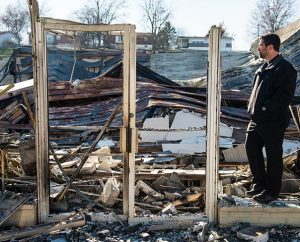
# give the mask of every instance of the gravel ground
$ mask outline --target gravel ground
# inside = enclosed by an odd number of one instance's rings
[[[87,241],[122,242],[120,241],[129,242],[182,242],[180,241],[194,242],[201,241],[199,234],[199,231],[193,232],[192,228],[184,230],[168,231],[149,231],[146,225],[127,226],[123,226],[118,223],[102,223],[88,222],[86,225],[80,228],[65,231],[49,235],[43,235],[25,241],[43,241],[60,242],[71,241],[75,242],[80,241]],[[244,223],[240,223],[228,228],[220,228],[214,224],[208,225],[203,241],[216,241],[233,242],[246,241],[237,237],[237,232],[244,228],[249,226],[249,224]],[[291,227],[282,225],[268,228],[259,228],[265,230],[269,235],[269,242],[300,242],[300,228]]]

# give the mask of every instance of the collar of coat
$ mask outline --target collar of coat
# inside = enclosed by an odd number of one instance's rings
[[[281,54],[278,54],[278,55],[268,62],[267,62],[268,64],[266,68],[264,69],[272,69],[276,67],[279,62],[281,62],[281,61],[283,58]]]
[[[264,70],[269,70],[275,68],[279,62],[280,62],[284,59],[283,58],[281,54],[278,54],[278,55],[268,62],[266,62],[258,69],[256,73],[262,72]]]
[[[277,67],[277,64],[283,60],[283,58],[281,54],[279,54],[272,59],[273,60],[267,61],[260,67],[260,71],[267,70],[269,70],[275,68],[276,65]]]

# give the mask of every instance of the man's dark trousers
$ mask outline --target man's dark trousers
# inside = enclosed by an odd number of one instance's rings
[[[285,121],[277,121],[258,123],[251,121],[248,126],[245,145],[250,167],[251,171],[253,175],[253,184],[258,187],[265,188],[273,197],[278,197],[281,189],[281,185],[283,170],[283,161],[282,156],[283,152],[282,147],[284,135],[284,132],[288,125],[289,119]],[[265,166],[262,148],[265,147],[266,154],[267,158],[267,166],[265,170]]]

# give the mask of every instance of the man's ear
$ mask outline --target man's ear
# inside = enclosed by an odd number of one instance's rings
[[[274,50],[273,44],[269,44],[267,47],[269,51],[272,50]]]

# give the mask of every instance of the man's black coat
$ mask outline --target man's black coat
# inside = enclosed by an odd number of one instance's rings
[[[258,69],[255,74],[252,93],[249,100],[248,109],[251,119],[255,123],[279,121],[283,121],[289,118],[289,109],[288,107],[294,94],[296,86],[297,71],[295,69],[291,64],[280,55],[279,55],[269,62],[267,62]]]

